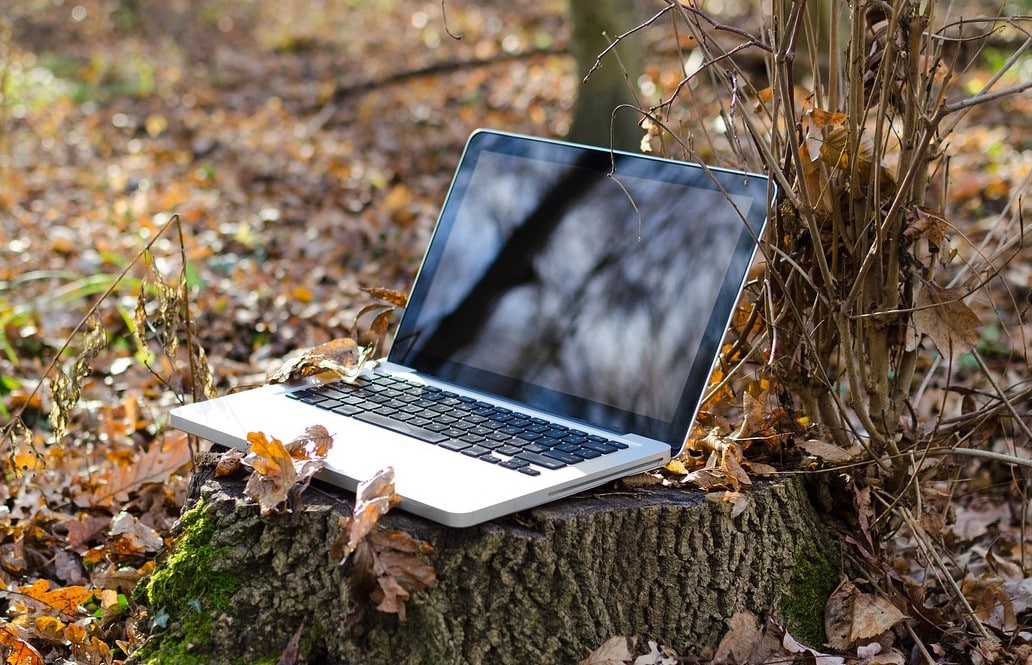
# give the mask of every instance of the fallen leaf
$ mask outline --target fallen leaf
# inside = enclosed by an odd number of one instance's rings
[[[905,657],[895,649],[883,654],[884,648],[879,642],[873,642],[867,645],[857,647],[857,656],[860,660],[858,665],[905,665],[906,661]]]
[[[297,460],[304,460],[316,458],[325,458],[332,446],[332,437],[326,428],[321,425],[308,426],[303,434],[291,441],[286,447],[291,457]]]
[[[634,654],[629,650],[627,637],[622,636],[614,636],[605,641],[599,648],[592,652],[584,659],[580,661],[578,665],[625,665],[634,658]]]
[[[242,471],[243,467],[242,461],[245,455],[243,451],[236,449],[228,449],[218,457],[214,473],[215,478],[219,478],[231,476]]]
[[[754,657],[754,649],[763,642],[763,632],[758,624],[756,616],[752,612],[746,611],[737,611],[729,621],[729,629],[718,645],[712,661],[712,665],[737,665],[754,662],[759,662]]]
[[[943,357],[955,361],[958,356],[973,349],[979,338],[980,319],[962,299],[969,293],[964,287],[942,288],[928,283],[915,294],[915,310],[912,315],[912,320],[918,334],[928,336]]]
[[[298,497],[308,485],[312,477],[325,466],[325,457],[332,444],[332,439],[323,426],[313,426],[306,429],[305,433],[286,445],[276,438],[270,438],[263,432],[251,432],[246,436],[250,446],[249,452],[241,461],[243,465],[251,467],[254,471],[247,481],[244,491],[247,496],[258,502],[262,516],[278,511],[289,499]]]
[[[44,659],[36,649],[23,638],[15,626],[6,623],[0,625],[0,649],[6,654],[5,665],[44,665]]]
[[[845,650],[850,649],[860,642],[877,637],[899,623],[908,618],[888,600],[878,595],[862,592],[848,579],[844,579],[830,597],[826,605],[825,616],[825,628],[828,639],[827,643],[831,648]]]
[[[129,501],[130,494],[148,484],[162,484],[167,482],[171,476],[191,464],[191,454],[188,437],[184,431],[168,431],[159,442],[154,442],[149,449],[132,463],[122,464],[112,471],[107,479],[100,483],[92,492],[84,493],[76,497],[75,502],[81,507],[111,507],[114,503],[123,504]]]
[[[845,463],[853,459],[862,452],[862,448],[857,444],[850,448],[846,449],[834,444],[814,439],[811,439],[797,445],[808,454],[810,454],[832,464],[838,464]]]
[[[632,665],[677,665],[680,661],[676,653],[668,647],[660,647],[657,642],[653,640],[649,640],[650,653],[646,654],[640,655],[634,660]]]
[[[117,554],[125,556],[153,552],[157,552],[164,544],[161,536],[152,528],[144,524],[138,519],[126,511],[122,511],[112,519],[108,535],[113,539],[111,550]]]
[[[62,615],[75,619],[81,614],[80,607],[89,599],[93,592],[89,590],[84,586],[74,586],[62,587],[52,590],[50,581],[42,578],[30,585],[18,587],[18,595],[12,602],[12,606],[20,613],[36,615]]]
[[[715,503],[728,503],[732,504],[731,518],[735,518],[744,512],[751,502],[749,495],[739,492],[729,491],[718,493],[708,493],[705,498]]]
[[[353,381],[361,373],[370,355],[371,349],[359,345],[353,338],[339,338],[309,349],[285,362],[281,368],[267,378],[266,383],[272,384],[297,382],[306,377],[324,373],[330,373],[347,381]]]
[[[360,618],[369,601],[373,601],[380,612],[397,614],[400,621],[406,620],[405,604],[414,592],[429,588],[436,580],[435,569],[421,558],[420,554],[429,554],[433,548],[402,531],[386,530],[378,527],[357,545],[352,561],[352,568],[349,578],[349,589],[356,608],[349,620],[355,622]]]
[[[783,646],[788,653],[795,655],[802,655],[807,663],[813,665],[846,665],[846,658],[824,654],[799,642],[791,635],[786,630],[782,640]]]
[[[332,549],[336,558],[343,564],[381,519],[400,499],[394,490],[394,468],[388,467],[379,471],[371,478],[361,482],[356,489],[356,502],[350,517],[342,517],[340,521],[342,532]],[[347,541],[342,540],[346,534]]]

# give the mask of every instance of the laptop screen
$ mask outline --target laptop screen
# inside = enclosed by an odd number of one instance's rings
[[[711,366],[752,258],[766,216],[767,178],[679,162],[480,130],[471,137],[455,177],[388,359],[445,381],[618,432],[632,432],[668,442],[677,452],[695,415]]]

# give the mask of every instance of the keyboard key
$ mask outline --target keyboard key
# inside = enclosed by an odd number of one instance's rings
[[[586,441],[581,444],[582,448],[594,450],[604,454],[615,452],[618,448],[616,446],[605,443],[601,443],[593,441]]]
[[[439,443],[439,446],[448,450],[456,451],[460,452],[472,447],[474,444],[455,439],[449,439]]]
[[[413,426],[407,423],[399,422],[390,418],[374,412],[365,412],[354,415],[353,417],[359,420],[401,433],[431,443],[438,443],[447,439],[446,435],[420,427]]]
[[[531,467],[527,466],[525,467],[521,467],[516,470],[528,476],[540,476],[540,471]]]
[[[548,469],[556,469],[563,468],[568,463],[551,457],[547,457],[540,454],[527,451],[522,451],[514,457]]]
[[[347,416],[354,415],[363,411],[364,410],[354,405],[346,404],[338,404],[330,409],[332,412]]]
[[[575,464],[583,460],[584,458],[574,453],[565,452],[556,450],[548,450],[540,455],[551,458],[565,463],[566,464]]]

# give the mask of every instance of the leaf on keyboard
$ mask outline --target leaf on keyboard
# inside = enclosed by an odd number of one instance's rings
[[[250,446],[249,453],[241,460],[242,464],[254,469],[244,489],[245,494],[259,504],[261,514],[265,516],[281,510],[289,501],[293,506],[316,473],[324,467],[326,455],[332,444],[332,437],[324,427],[317,425],[306,429],[305,433],[286,445],[276,438],[269,438],[264,432],[251,432],[246,436]]]
[[[293,383],[307,377],[329,372],[347,381],[352,381],[363,371],[373,349],[359,345],[353,338],[339,338],[311,348],[288,360],[274,373],[267,378],[266,384]]]

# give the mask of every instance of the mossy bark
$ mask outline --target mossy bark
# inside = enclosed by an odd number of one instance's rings
[[[142,663],[249,663],[276,658],[303,622],[302,650],[310,662],[436,664],[575,663],[612,635],[639,636],[681,649],[694,644],[714,645],[726,630],[726,620],[741,609],[777,616],[800,560],[837,562],[836,546],[810,504],[800,481],[793,479],[763,485],[751,491],[747,509],[733,518],[730,504],[709,502],[698,493],[661,487],[631,491],[597,490],[510,518],[469,529],[447,529],[401,513],[391,513],[384,521],[432,544],[438,583],[411,598],[405,623],[371,609],[356,627],[349,631],[348,569],[330,561],[329,546],[338,533],[338,516],[351,508],[336,492],[312,487],[305,495],[305,507],[295,515],[260,518],[257,507],[242,497],[242,483],[213,481],[203,472],[192,485],[181,544],[218,553],[217,557],[187,557],[176,550],[154,573],[160,583],[143,587],[153,615],[169,618],[135,660]],[[212,576],[221,581],[210,594],[197,592],[197,580]],[[189,539],[190,530],[203,530],[204,537]],[[189,563],[207,560],[206,569]]]

